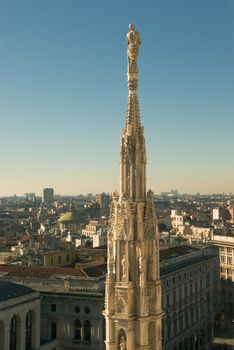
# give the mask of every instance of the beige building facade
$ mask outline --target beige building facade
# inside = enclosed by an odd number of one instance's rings
[[[24,350],[39,349],[40,345],[40,294],[27,287],[4,281],[0,281],[0,350]]]
[[[223,310],[230,318],[230,319],[234,319],[234,237],[225,235],[213,235],[213,244],[218,247],[219,255],[220,269],[219,274],[220,272],[221,286],[221,298]]]
[[[33,292],[37,299],[37,304],[33,301],[33,308],[30,303],[25,304],[25,297],[17,300],[17,310],[11,300],[12,310],[9,317],[9,321],[15,315],[19,316],[21,346],[16,348],[1,348],[1,341],[0,344],[0,350],[31,350],[31,348],[23,347],[25,344],[22,337],[25,331],[24,327],[25,316],[29,310],[32,310],[33,314],[38,315],[36,327],[37,331],[36,343],[32,343],[32,349],[49,350],[74,350],[78,349],[87,350],[104,350],[105,327],[104,320],[102,313],[104,306],[104,286],[106,266],[97,268],[97,272],[91,267],[85,270],[74,268],[57,268],[9,266],[0,266],[0,273],[2,276],[3,283],[10,283],[25,289],[31,291],[30,287],[38,292]],[[0,308],[0,320],[6,320],[5,313],[2,314]],[[3,331],[2,324],[0,321],[0,331]],[[101,277],[91,277],[94,275],[101,275]],[[40,339],[41,341],[41,346],[39,349]],[[99,269],[101,273],[97,273]]]
[[[67,266],[75,263],[75,251],[71,250],[55,250],[53,251],[49,251],[43,254],[43,266],[46,267],[58,267]]]
[[[213,328],[215,320],[215,316],[220,309],[219,296],[218,256],[216,250],[211,246],[205,246],[200,249],[194,248],[190,246],[179,246],[160,251],[160,270],[163,294],[162,301],[162,305],[164,313],[163,324],[163,350],[206,350],[211,348],[213,337]]]

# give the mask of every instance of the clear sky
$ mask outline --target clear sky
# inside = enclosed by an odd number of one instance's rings
[[[195,193],[234,192],[234,43],[234,0],[228,0],[23,0],[0,0],[0,196],[30,192],[41,193],[43,187],[54,187],[55,193],[66,194],[109,192],[119,187],[119,154],[121,130],[124,125],[127,97],[126,71],[127,67],[125,37],[129,23],[134,23],[142,38],[139,60],[139,97],[142,123],[145,127],[145,132],[148,160],[147,170],[149,187],[157,193],[175,188],[181,193]]]

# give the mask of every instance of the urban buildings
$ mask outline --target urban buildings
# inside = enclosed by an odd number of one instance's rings
[[[38,349],[40,345],[40,294],[30,288],[7,281],[0,281],[0,350],[7,350],[22,349],[29,350],[33,348]]]
[[[85,349],[105,349],[105,324],[102,314],[105,296],[104,286],[106,270],[106,264],[98,261],[94,264],[80,262],[77,268],[65,267],[47,267],[0,266],[0,272],[1,280],[24,285],[40,292],[41,300],[41,342],[44,347],[52,343],[55,350]],[[160,250],[160,272],[162,287],[162,308],[164,312],[162,324],[162,350],[190,350],[194,349],[207,350],[211,344],[213,337],[213,328],[217,312],[220,311],[219,302],[219,291],[218,258],[216,250],[211,245],[200,248],[189,245],[182,245]]]
[[[52,204],[54,200],[54,192],[53,188],[44,188],[43,191],[43,197],[42,199],[43,203],[48,204]]]
[[[100,207],[102,209],[107,209],[109,207],[111,200],[110,195],[109,195],[105,193],[100,193],[102,194],[96,194],[95,198],[96,202]]]
[[[160,272],[162,287],[162,307],[164,312],[163,325],[163,350],[191,350],[195,349],[204,350],[210,349],[213,339],[213,328],[215,316],[220,309],[220,302],[219,298],[220,292],[218,270],[218,257],[216,249],[211,245],[200,248],[187,245],[182,245],[160,250]]]
[[[0,294],[3,300],[5,295],[9,300],[3,303],[0,298],[0,333],[4,329],[2,324],[7,325],[15,314],[20,322],[20,332],[22,332],[22,346],[17,348],[10,348],[10,350],[30,350],[32,347],[24,347],[24,330],[25,318],[30,309],[35,315],[37,324],[31,326],[38,330],[36,336],[32,327],[33,337],[33,348],[38,349],[41,340],[41,349],[46,350],[54,349],[59,350],[74,350],[78,348],[84,350],[88,349],[93,350],[104,350],[105,325],[102,313],[104,305],[104,284],[105,280],[106,264],[95,268],[89,267],[83,269],[79,268],[60,268],[8,266],[0,266],[0,274],[4,281],[0,282],[0,289],[2,293],[2,285],[6,285],[5,292]],[[9,350],[9,346],[2,349],[0,341],[0,350]],[[7,314],[5,315],[3,305],[6,309]],[[10,343],[6,338],[6,344]],[[33,291],[29,286],[38,292]]]
[[[215,234],[212,236],[214,245],[218,247],[219,253],[219,262],[220,266],[219,271],[221,282],[221,299],[223,310],[228,317],[229,317],[231,321],[234,319],[234,260],[234,230],[230,232],[225,234]]]

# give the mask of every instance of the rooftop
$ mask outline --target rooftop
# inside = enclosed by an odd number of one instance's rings
[[[183,255],[190,254],[200,250],[199,248],[189,245],[180,245],[165,249],[161,249],[160,252],[160,262],[173,259]]]
[[[33,278],[44,279],[52,277],[68,276],[75,277],[87,278],[92,277],[99,277],[104,275],[106,271],[106,264],[97,265],[99,266],[94,266],[85,268],[55,267],[25,266],[1,265],[0,266],[0,276],[14,277]]]
[[[5,300],[15,298],[28,294],[33,293],[34,291],[33,289],[26,287],[25,286],[13,283],[12,282],[0,281],[0,302]]]

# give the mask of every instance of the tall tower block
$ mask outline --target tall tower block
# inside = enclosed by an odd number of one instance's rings
[[[111,207],[108,240],[108,269],[106,283],[106,295],[104,315],[106,319],[106,350],[161,350],[161,320],[163,314],[161,308],[161,286],[159,272],[159,243],[156,216],[152,190],[146,193],[146,154],[144,134],[144,130],[140,120],[140,115],[137,90],[138,84],[138,72],[137,59],[141,42],[139,33],[135,31],[134,25],[130,24],[130,32],[127,34],[128,80],[128,102],[125,127],[122,132],[120,159],[120,194],[114,192]]]

